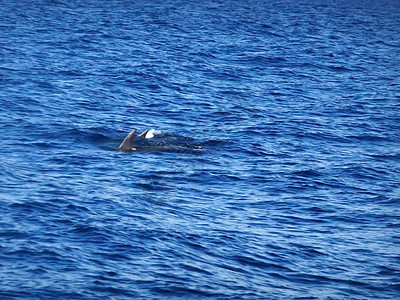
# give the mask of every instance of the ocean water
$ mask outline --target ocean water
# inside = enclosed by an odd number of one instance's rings
[[[41,0],[1,0],[0,10],[0,299],[400,299],[400,2],[396,0],[300,1],[212,0],[197,1]],[[158,130],[166,148],[149,146],[146,151],[120,152],[116,148],[133,128]]]

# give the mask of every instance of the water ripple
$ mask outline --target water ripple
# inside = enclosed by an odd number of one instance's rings
[[[4,1],[0,7],[0,134],[2,138],[0,178],[0,298],[5,299],[148,299],[172,298],[263,299],[305,298],[310,299],[395,299],[399,294],[398,260],[400,179],[398,142],[400,138],[398,33],[400,8],[396,0],[365,4],[362,0],[330,3],[305,0],[295,4],[288,1],[162,1],[37,1]],[[116,150],[122,140],[133,128],[162,130],[164,137],[145,151],[122,153]]]

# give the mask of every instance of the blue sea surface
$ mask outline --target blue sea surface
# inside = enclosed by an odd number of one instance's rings
[[[151,0],[1,0],[0,8],[0,299],[400,299],[400,2],[396,0],[371,1],[361,0],[311,1]],[[169,148],[149,147],[147,151],[120,152],[116,148],[133,128],[160,130]]]

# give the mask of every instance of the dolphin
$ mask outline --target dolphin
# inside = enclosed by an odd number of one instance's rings
[[[139,143],[139,145],[134,142],[137,129],[133,129],[125,138],[119,146],[118,150],[122,152],[134,152],[132,151],[149,152],[159,151],[166,152],[189,152],[198,151],[203,149],[203,147],[199,145],[195,145],[188,142],[188,138],[181,137],[177,136],[166,137],[162,138],[155,138],[155,135],[162,135],[162,133],[153,129],[146,130],[137,136],[139,138],[146,139],[155,139],[150,142]]]
[[[133,129],[127,136],[123,141],[118,148],[119,151],[126,152],[131,152],[139,149],[144,150],[144,148],[148,148],[148,150],[154,149],[154,150],[167,148],[166,145],[159,145],[155,144],[151,145],[137,145],[134,143],[135,135],[137,131],[137,129]],[[157,131],[153,129],[149,129],[151,130],[146,130],[140,134],[139,133],[138,138],[149,139],[153,138],[158,131]]]
[[[130,152],[134,150],[135,149],[134,140],[137,129],[134,129],[129,133],[123,141],[118,148],[119,151],[126,152]]]

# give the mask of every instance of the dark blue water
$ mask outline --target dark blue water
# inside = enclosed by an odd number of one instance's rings
[[[400,290],[400,2],[396,0],[380,1],[284,1],[229,0],[105,1],[25,1],[2,0],[0,6],[0,299],[175,299],[399,299]],[[183,143],[198,147],[202,151],[149,151],[126,153],[117,151],[118,145],[133,128],[159,130]]]

